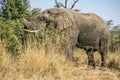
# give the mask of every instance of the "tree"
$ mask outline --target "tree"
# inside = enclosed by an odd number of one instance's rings
[[[118,25],[114,26],[111,30],[111,48],[110,46],[111,50],[112,51],[114,52],[120,49],[120,25]]]
[[[110,51],[114,52],[120,50],[120,25],[118,25],[114,26],[113,24],[113,20],[109,20],[106,22],[109,27],[110,27],[110,31],[111,35],[110,38],[111,36],[110,40],[111,44],[110,45]]]
[[[63,2],[57,2],[59,1],[55,0],[55,7],[60,8],[60,7],[67,8],[69,7],[67,6],[68,0],[65,0],[65,4],[61,3]],[[73,0],[73,3],[71,7],[69,8],[72,9],[73,9],[76,4],[79,0]]]
[[[5,19],[9,20],[18,19],[25,16],[28,11],[30,7],[29,2],[29,0],[1,0],[0,5],[1,3],[1,14]]]
[[[24,29],[23,31],[24,26],[22,22],[23,18],[23,17],[29,19],[27,20],[32,20],[36,19],[37,16],[41,13],[41,9],[37,8],[35,8],[32,10],[30,10],[29,0],[0,0],[0,8],[1,6],[0,13],[0,42],[4,43],[7,50],[13,54],[19,54],[25,46],[24,45],[26,35],[24,33]]]

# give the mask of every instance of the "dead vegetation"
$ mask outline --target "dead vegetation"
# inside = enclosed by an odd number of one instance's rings
[[[117,53],[108,53],[108,62],[107,60],[108,65],[108,69],[105,71],[99,69],[100,58],[98,53],[95,53],[95,61],[97,66],[95,70],[88,70],[87,67],[87,57],[84,51],[79,49],[75,49],[74,52],[74,56],[75,60],[74,62],[67,60],[63,54],[58,54],[58,52],[54,46],[50,46],[53,48],[48,48],[47,52],[44,46],[38,50],[37,48],[30,48],[26,49],[25,53],[23,53],[20,55],[14,58],[14,57],[10,55],[11,54],[7,52],[3,45],[0,45],[0,80],[119,80],[120,78],[120,55]]]

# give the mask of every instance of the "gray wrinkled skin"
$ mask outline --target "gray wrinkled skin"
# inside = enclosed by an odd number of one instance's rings
[[[108,27],[100,17],[92,13],[82,13],[74,11],[69,9],[53,8],[52,9],[48,9],[44,11],[42,15],[38,16],[37,20],[32,22],[28,22],[28,21],[24,19],[25,30],[26,29],[36,30],[40,29],[40,26],[46,25],[46,27],[50,24],[48,23],[53,23],[55,28],[59,31],[63,30],[64,29],[70,29],[70,32],[69,37],[71,40],[70,44],[68,46],[67,44],[66,52],[67,50],[67,55],[70,59],[71,58],[73,49],[76,46],[85,50],[88,56],[88,67],[92,67],[95,68],[95,64],[93,54],[93,52],[98,51],[101,55],[101,67],[106,67],[106,61],[107,53],[109,45],[110,37],[110,32]]]

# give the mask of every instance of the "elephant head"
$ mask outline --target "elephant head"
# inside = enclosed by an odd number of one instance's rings
[[[25,31],[30,32],[38,32],[40,28],[40,27],[44,26],[47,27],[52,24],[53,27],[58,29],[59,31],[69,27],[73,25],[73,17],[74,19],[73,15],[69,10],[65,9],[61,9],[53,8],[54,9],[49,9],[45,10],[42,14],[38,16],[36,20],[34,21],[29,22],[28,20],[24,19],[23,18],[24,27],[25,25],[24,29]]]
[[[24,18],[23,17],[24,30],[24,31],[29,32],[33,32],[34,33],[39,31],[40,29],[40,27],[48,25],[46,23],[47,21],[45,17],[44,17],[42,13],[41,15],[39,15],[37,19],[35,21],[31,21],[31,22]]]

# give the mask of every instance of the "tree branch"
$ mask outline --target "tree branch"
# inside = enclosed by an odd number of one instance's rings
[[[63,2],[57,2],[59,1],[55,0],[55,5],[56,3],[55,7],[60,8],[60,7],[67,8],[67,6],[68,0],[65,0],[65,4],[61,3]],[[76,4],[79,0],[73,0],[73,3],[70,9],[73,9]]]
[[[66,8],[66,6],[65,6],[61,3],[60,3],[63,8]]]
[[[55,5],[56,3],[55,7],[60,8],[61,4],[62,3],[60,3],[56,0],[55,1]]]
[[[67,4],[68,0],[65,0],[65,8],[67,8]]]
[[[70,9],[73,9],[75,5],[79,0],[73,0],[74,2]]]
[[[59,3],[57,1],[57,0],[55,0],[55,4]]]

